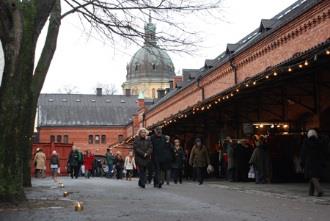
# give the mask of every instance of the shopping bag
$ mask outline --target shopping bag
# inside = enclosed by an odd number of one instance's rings
[[[248,178],[250,179],[254,179],[255,177],[255,172],[253,166],[250,166],[250,168],[248,174]]]
[[[210,163],[207,168],[207,173],[210,174],[215,171],[214,170],[214,169],[212,165]]]

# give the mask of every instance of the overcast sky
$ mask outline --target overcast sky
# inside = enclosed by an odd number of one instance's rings
[[[42,93],[54,93],[58,92],[65,87],[74,87],[77,93],[94,93],[96,85],[100,83],[105,84],[115,84],[118,94],[122,94],[121,85],[125,80],[126,74],[126,65],[130,60],[131,56],[139,49],[139,46],[133,44],[129,45],[125,43],[119,42],[114,46],[111,41],[100,41],[95,38],[87,36],[80,25],[74,17],[68,17],[63,21],[60,32],[57,49],[44,85]],[[261,19],[271,18],[282,10],[291,5],[296,0],[225,0],[222,6],[222,19],[215,20],[211,17],[202,17],[203,21],[198,17],[192,15],[188,20],[192,30],[198,31],[203,39],[201,43],[202,47],[193,55],[169,53],[175,66],[176,72],[181,73],[181,68],[199,68],[204,65],[204,59],[212,59],[224,51],[227,43],[234,43],[247,35],[259,26]],[[3,65],[1,49],[0,52],[0,73],[2,73]],[[44,41],[44,36],[40,36],[40,42]],[[158,31],[164,31],[158,26]]]

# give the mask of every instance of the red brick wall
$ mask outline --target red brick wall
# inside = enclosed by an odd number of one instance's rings
[[[273,66],[292,57],[296,53],[304,51],[330,38],[330,1],[322,1],[316,6],[294,20],[285,25],[273,33],[235,57],[233,61],[237,66],[237,74],[238,82],[244,81],[248,77],[253,76],[265,70],[269,67]],[[155,108],[146,113],[146,121],[147,127],[159,122],[184,109],[201,101],[201,89],[197,87],[197,82],[184,89]],[[200,86],[204,88],[205,97],[206,99],[234,85],[234,73],[228,62],[214,70],[201,79]]]
[[[39,139],[40,143],[50,143],[50,136],[53,135],[56,137],[58,135],[62,135],[62,142],[63,140],[63,135],[68,135],[69,139],[69,143],[72,143],[83,151],[87,150],[87,149],[91,150],[95,154],[104,154],[108,146],[113,144],[118,143],[118,136],[123,135],[125,140],[127,136],[125,127],[111,128],[113,127],[103,128],[91,128],[87,127],[83,128],[79,127],[63,127],[59,128],[39,128]],[[88,135],[99,135],[101,140],[101,135],[106,135],[107,140],[106,144],[95,144],[95,141],[92,145],[88,143]]]

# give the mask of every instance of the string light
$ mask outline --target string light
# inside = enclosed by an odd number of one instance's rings
[[[236,92],[239,92],[239,89],[237,87]]]
[[[249,84],[244,85],[247,87],[249,87]]]
[[[267,74],[266,79],[269,79],[269,75],[268,76]]]
[[[273,75],[276,76],[278,75],[277,72],[274,72]]]
[[[288,72],[292,72],[292,68],[290,66],[288,69]]]
[[[329,55],[330,55],[330,50],[326,50],[326,54]]]
[[[256,85],[256,81],[255,82],[254,80],[253,85]]]
[[[232,98],[234,95],[232,92],[231,94]]]
[[[299,68],[303,68],[303,65],[301,64],[299,64]]]
[[[308,64],[309,64],[307,60],[304,62],[305,67],[306,66],[308,66]]]

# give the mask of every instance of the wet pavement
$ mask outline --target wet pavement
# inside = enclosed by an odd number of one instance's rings
[[[205,220],[209,221],[218,220],[234,221],[239,220],[251,220],[255,221],[260,220],[314,220],[329,220],[330,214],[330,195],[320,198],[306,196],[307,184],[275,184],[257,185],[253,183],[230,183],[223,181],[210,181],[201,186],[194,183],[188,182],[181,184],[172,184],[161,189],[155,189],[150,185],[145,189],[137,188],[137,180],[130,181],[99,178],[93,178],[89,179],[81,178],[77,180],[69,178],[61,178],[65,188],[61,188],[49,178],[45,179],[34,179],[32,188],[25,189],[29,201],[16,207],[0,205],[0,221],[51,221],[55,220],[76,221],[90,220],[97,221],[109,220],[114,221],[120,220],[127,221],[143,220],[148,221],[180,221]],[[80,212],[74,212],[74,204],[78,201],[84,204],[84,210]],[[64,190],[70,193],[68,197],[63,197]],[[330,188],[326,188],[326,192],[330,193]]]

